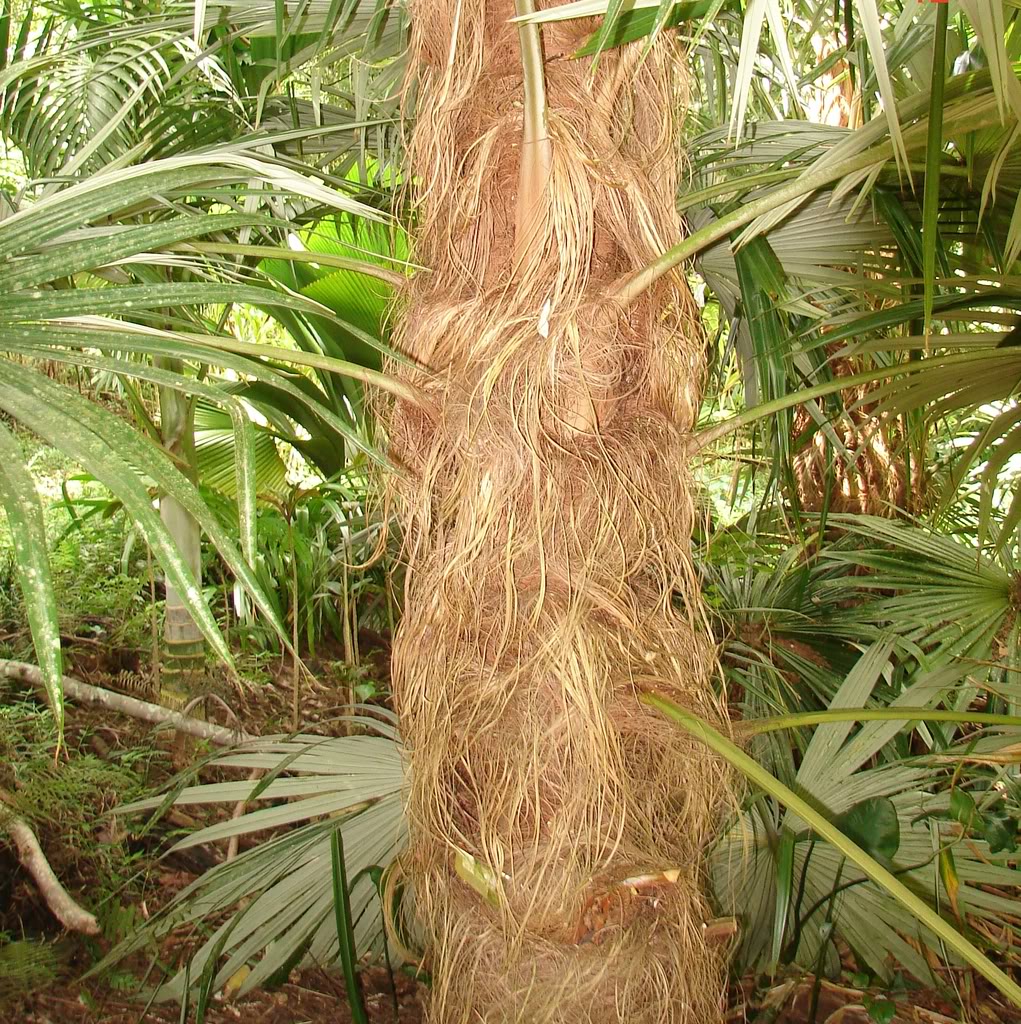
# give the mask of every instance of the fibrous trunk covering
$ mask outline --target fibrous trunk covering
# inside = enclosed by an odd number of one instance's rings
[[[394,652],[394,687],[411,765],[409,877],[433,975],[430,1018],[437,1024],[472,1022],[709,1022],[719,1020],[723,965],[702,936],[708,913],[700,886],[700,852],[726,796],[727,773],[712,755],[638,703],[638,692],[654,688],[717,722],[724,720],[709,683],[714,657],[705,635],[689,546],[692,512],[685,442],[699,401],[703,351],[683,277],[666,277],[626,309],[612,301],[612,285],[680,240],[674,202],[678,160],[675,133],[683,105],[678,54],[667,41],[607,52],[597,68],[568,58],[594,26],[566,23],[543,30],[549,137],[523,147],[523,74],[514,11],[508,0],[420,0],[414,3],[409,93],[416,119],[411,145],[416,220],[414,259],[430,269],[414,278],[397,344],[425,369],[397,369],[433,399],[433,410],[399,402],[389,415],[392,457],[407,468],[394,487],[406,529],[408,569],[404,613]]]
[[[903,421],[887,413],[876,415],[877,402],[867,401],[880,385],[855,385],[840,392],[845,414],[833,427],[843,446],[843,452],[836,452],[828,436],[818,429],[794,460],[794,477],[799,504],[805,511],[861,514],[890,518],[915,514],[924,509],[927,500],[923,459],[911,457],[911,450],[905,437]],[[830,368],[835,377],[848,377],[868,368],[855,359],[838,355],[839,345],[827,346]],[[791,434],[795,439],[812,425],[812,416],[803,405],[795,410]]]

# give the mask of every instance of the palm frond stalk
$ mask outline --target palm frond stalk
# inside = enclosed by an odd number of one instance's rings
[[[430,1019],[439,1022],[707,1022],[721,1019],[722,957],[705,940],[700,853],[728,799],[724,764],[640,707],[636,692],[654,686],[715,724],[726,723],[709,682],[714,665],[691,561],[692,499],[685,444],[700,398],[704,348],[682,274],[666,273],[625,310],[608,298],[617,282],[648,264],[683,236],[675,207],[678,113],[685,108],[680,56],[665,38],[603,53],[597,66],[567,59],[593,30],[592,23],[568,22],[517,33],[511,0],[423,1],[415,4],[405,101],[418,111],[410,146],[417,228],[411,258],[431,269],[412,281],[396,345],[431,372],[395,365],[393,371],[432,395],[435,417],[399,401],[387,413],[392,458],[410,471],[391,482],[408,538],[406,604],[393,658],[395,695],[410,756],[409,851],[401,863],[412,884],[433,980]]]

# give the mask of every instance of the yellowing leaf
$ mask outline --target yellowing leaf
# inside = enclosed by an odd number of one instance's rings
[[[222,991],[222,995],[225,1000],[233,998],[237,994],[250,972],[249,966],[243,965],[233,974],[224,986]]]
[[[962,921],[958,900],[958,896],[960,888],[960,882],[951,848],[947,848],[940,851],[938,860],[940,877],[948,896],[953,912],[958,921]]]

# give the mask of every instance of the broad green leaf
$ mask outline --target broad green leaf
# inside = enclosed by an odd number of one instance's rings
[[[862,705],[868,699],[883,673],[888,667],[895,642],[889,637],[875,642],[862,654],[830,703],[830,710],[835,711]],[[798,772],[798,781],[808,792],[815,792],[823,780],[828,778],[828,768],[849,736],[852,728],[852,722],[847,721],[821,725],[816,729]]]
[[[955,786],[950,796],[950,815],[968,830],[982,821],[982,817],[979,813],[974,799],[967,791]]]
[[[896,807],[889,798],[880,797],[866,800],[856,804],[835,818],[834,825],[843,833],[876,860],[889,866],[900,848],[900,828]]]
[[[600,53],[608,47],[609,42],[616,30],[624,5],[624,0],[607,0],[606,11],[601,25],[597,33],[594,48],[593,71],[598,62]],[[669,7],[671,0],[661,0],[660,9]]]
[[[1018,822],[1010,816],[1002,815],[987,814],[984,821],[983,836],[989,846],[990,853],[995,854],[1003,852],[1012,853],[1018,848]]]

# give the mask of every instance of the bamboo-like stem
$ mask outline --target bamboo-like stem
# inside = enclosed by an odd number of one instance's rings
[[[524,104],[519,183],[516,210],[515,241],[515,264],[520,272],[526,264],[534,242],[540,233],[545,217],[543,204],[551,171],[552,153],[547,124],[547,112],[541,32],[537,24],[523,23],[518,26],[524,81]],[[518,16],[534,13],[534,0],[514,0]]]
[[[184,596],[167,580],[163,639],[165,652],[160,681],[162,699],[166,702],[183,701],[191,696],[190,689],[204,671],[205,642],[202,629],[192,616]],[[185,473],[192,482],[197,480],[194,434],[194,399],[174,388],[159,386],[160,440],[165,451],[171,453],[186,465]],[[160,516],[195,579],[202,583],[201,534],[198,522],[173,495],[161,493],[159,501]],[[183,373],[183,360],[177,359],[157,358],[156,365],[179,374]]]
[[[941,170],[943,159],[943,119],[944,107],[946,44],[948,17],[948,4],[937,5],[933,44],[932,79],[930,94],[929,120],[922,211],[922,239],[924,298],[924,330],[927,351],[929,347],[935,288]]]

